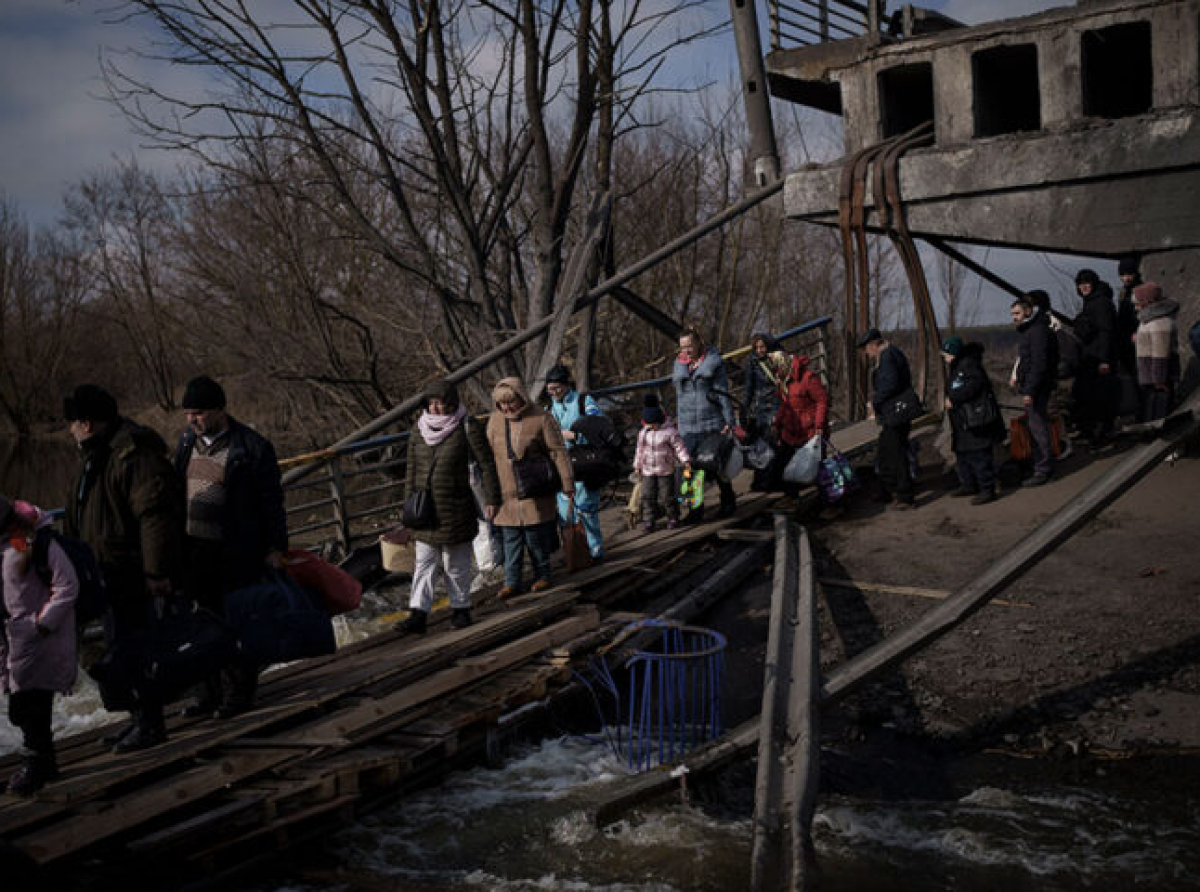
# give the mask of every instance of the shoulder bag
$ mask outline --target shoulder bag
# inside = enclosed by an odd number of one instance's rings
[[[417,488],[405,499],[402,508],[402,521],[405,527],[412,530],[426,530],[435,528],[437,524],[437,516],[430,486],[432,475],[437,459],[439,447],[434,447],[429,470],[423,487]]]
[[[511,440],[511,422],[505,418],[505,434],[507,453],[512,466],[518,498],[523,500],[539,498],[557,493],[561,487],[561,482],[556,466],[549,456],[540,451],[536,454],[518,459],[513,450]]]

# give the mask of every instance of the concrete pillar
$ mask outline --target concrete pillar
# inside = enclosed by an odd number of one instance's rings
[[[1157,108],[1167,108],[1200,102],[1200,4],[1189,3],[1172,5],[1156,9],[1150,17],[1153,72],[1153,105]]]
[[[974,93],[971,54],[976,45],[968,45],[948,47],[932,55],[936,144],[943,147],[963,144],[974,138]]]
[[[1073,28],[1040,31],[1034,36],[1038,54],[1039,82],[1042,126],[1045,130],[1060,129],[1079,120],[1082,115],[1081,38],[1080,30]]]

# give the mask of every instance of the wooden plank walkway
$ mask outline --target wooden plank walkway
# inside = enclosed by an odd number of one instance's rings
[[[0,796],[0,872],[12,880],[23,866],[34,877],[78,868],[86,858],[89,872],[131,863],[169,865],[168,875],[213,874],[290,845],[334,817],[344,817],[437,778],[454,761],[484,750],[501,717],[568,684],[573,660],[586,658],[614,640],[629,618],[610,609],[628,596],[662,592],[707,564],[688,552],[725,530],[745,524],[772,506],[775,496],[746,494],[732,518],[648,534],[625,530],[620,508],[606,512],[607,558],[548,592],[497,603],[491,590],[477,595],[477,623],[465,630],[449,629],[445,610],[434,614],[429,634],[419,638],[386,631],[340,649],[336,654],[278,668],[264,675],[257,709],[227,721],[170,718],[168,742],[147,751],[114,757],[101,740],[109,729],[94,729],[58,741],[62,777],[30,799]],[[854,455],[869,440],[858,425],[848,436],[834,438],[840,450]],[[766,546],[758,543],[740,561],[749,567]],[[0,759],[0,773],[13,770],[16,755]]]

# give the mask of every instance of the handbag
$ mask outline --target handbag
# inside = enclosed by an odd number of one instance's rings
[[[882,403],[879,409],[878,415],[881,425],[885,427],[898,427],[911,422],[925,414],[925,409],[914,389],[910,386],[906,390]]]
[[[571,573],[591,567],[593,563],[584,528],[572,504],[565,523],[561,529],[562,544],[566,569]]]
[[[541,452],[532,456],[527,455],[519,460],[515,455],[512,446],[509,420],[505,418],[505,435],[508,457],[512,465],[518,498],[523,500],[539,498],[557,493],[561,488],[561,481],[556,466],[549,456]]]
[[[744,463],[755,470],[762,470],[769,467],[775,456],[774,450],[764,438],[758,437],[745,448]]]
[[[1023,414],[1012,419],[1010,423],[1010,435],[1009,450],[1011,458],[1015,461],[1024,461],[1032,458],[1032,444],[1029,432],[1027,415]]]
[[[833,445],[830,441],[825,440],[824,445],[830,453],[821,461],[817,476],[817,486],[823,500],[830,505],[840,501],[855,484],[855,477],[850,463]]]
[[[290,549],[284,556],[285,571],[296,584],[317,593],[325,610],[332,616],[346,613],[358,609],[361,604],[363,588],[359,580],[343,569],[310,552]]]
[[[430,485],[432,475],[438,456],[438,447],[434,447],[431,461],[424,486],[415,489],[405,500],[402,507],[402,521],[405,527],[414,530],[424,530],[436,528],[438,522]]]
[[[784,481],[796,484],[810,484],[815,481],[819,470],[822,457],[822,437],[818,434],[813,437],[804,445],[797,449],[785,467],[782,476]]]

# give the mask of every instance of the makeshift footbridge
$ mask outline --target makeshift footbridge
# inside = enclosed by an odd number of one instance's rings
[[[427,636],[407,636],[392,629],[341,648],[338,653],[277,668],[264,674],[257,707],[229,720],[168,718],[169,741],[144,752],[110,755],[103,727],[59,740],[60,777],[31,798],[0,797],[0,870],[6,890],[72,885],[84,876],[96,888],[127,880],[131,870],[156,887],[210,883],[321,834],[331,826],[436,781],[453,768],[488,757],[509,736],[527,733],[553,707],[582,692],[572,673],[599,651],[627,641],[630,622],[650,616],[685,624],[770,562],[769,548],[755,535],[734,533],[771,509],[775,497],[748,493],[730,518],[648,534],[625,531],[619,510],[606,511],[608,558],[544,593],[499,602],[493,586],[476,593],[476,624],[460,631],[449,628],[445,611],[435,611]],[[834,438],[850,456],[869,449],[875,437],[867,425],[852,425]],[[0,759],[0,773],[14,769],[17,757]]]

